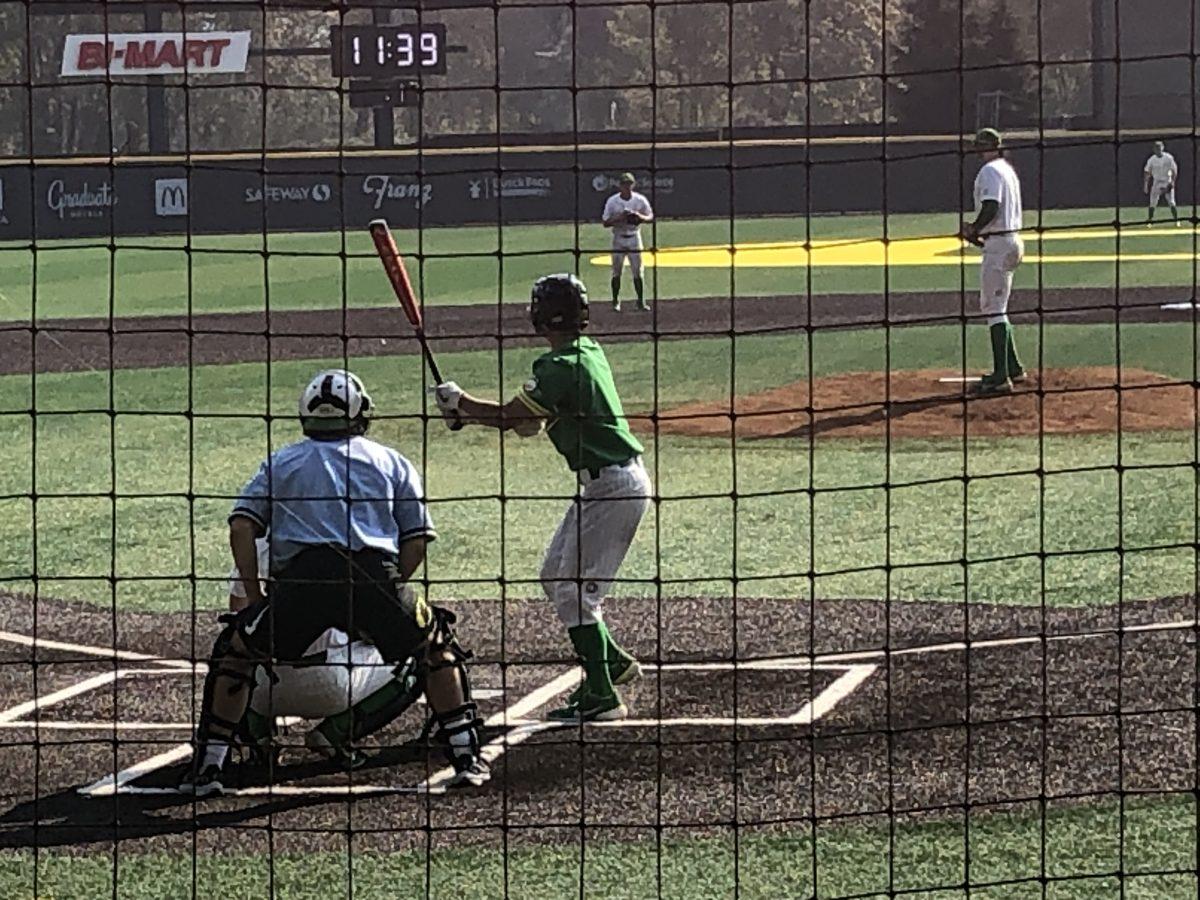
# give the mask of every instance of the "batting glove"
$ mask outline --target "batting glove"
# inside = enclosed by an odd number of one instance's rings
[[[433,392],[436,404],[440,411],[445,414],[458,412],[460,401],[465,392],[454,382],[449,381],[437,385]]]

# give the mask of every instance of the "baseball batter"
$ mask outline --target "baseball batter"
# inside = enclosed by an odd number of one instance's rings
[[[646,311],[649,307],[645,300],[644,290],[642,254],[643,245],[640,232],[641,225],[652,221],[655,215],[647,198],[634,190],[635,178],[630,172],[620,175],[618,192],[607,199],[602,215],[602,225],[612,230],[612,268],[611,287],[613,310],[620,311],[620,292],[625,258],[629,260],[639,310]]]
[[[583,667],[584,679],[563,707],[548,714],[551,720],[565,722],[621,719],[628,714],[616,687],[640,677],[640,664],[613,639],[603,617],[602,602],[627,553],[650,501],[653,486],[641,460],[642,446],[629,429],[605,354],[597,343],[582,334],[588,324],[587,288],[572,274],[544,276],[533,285],[529,315],[535,331],[550,343],[550,350],[534,361],[532,376],[507,404],[475,398],[451,381],[435,388],[436,403],[448,420],[460,415],[465,422],[515,431],[519,436],[536,436],[543,428],[581,485],[548,547],[540,574],[541,586],[564,624]]]
[[[420,697],[416,660],[411,658],[400,668],[385,663],[377,648],[366,640],[352,641],[345,631],[330,627],[306,649],[301,666],[274,665],[269,673],[260,665],[241,728],[255,762],[265,766],[272,755],[276,718],[291,717],[321,721],[305,735],[306,746],[346,769],[361,767],[368,759],[355,744],[394,721]],[[234,613],[249,605],[239,572],[235,567],[229,577],[229,607]],[[268,538],[262,536],[257,542],[260,574],[270,572]],[[269,586],[262,584],[264,596]]]
[[[1149,196],[1147,227],[1151,227],[1157,207],[1162,199],[1167,199],[1176,227],[1180,226],[1176,200],[1175,187],[1178,177],[1178,166],[1173,155],[1165,151],[1165,146],[1162,140],[1154,143],[1154,150],[1144,166],[1144,192]]]
[[[976,219],[961,229],[964,239],[982,248],[980,271],[980,307],[989,328],[994,368],[973,387],[973,393],[984,395],[1012,392],[1014,381],[1024,381],[1025,374],[1017,355],[1012,327],[1007,314],[1014,273],[1024,258],[1024,246],[1020,234],[1022,226],[1022,204],[1020,182],[1015,170],[1005,157],[1002,137],[996,129],[985,128],[976,135],[974,145],[985,161],[974,182]]]

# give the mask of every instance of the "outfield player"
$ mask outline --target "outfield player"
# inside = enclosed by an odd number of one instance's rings
[[[1162,140],[1154,143],[1154,150],[1144,166],[1144,192],[1149,196],[1147,227],[1151,227],[1159,201],[1165,197],[1169,205],[1176,227],[1180,225],[1176,202],[1175,187],[1178,177],[1178,166],[1173,155],[1165,151],[1165,146]]]
[[[652,485],[640,457],[643,447],[629,429],[606,357],[598,344],[582,334],[588,323],[587,289],[574,274],[544,276],[533,285],[529,315],[535,330],[552,348],[534,362],[532,376],[507,404],[474,398],[452,381],[436,386],[437,404],[448,420],[459,415],[466,422],[515,431],[520,436],[534,436],[544,428],[581,486],[549,545],[540,574],[542,588],[553,603],[582,664],[585,679],[563,707],[548,714],[551,720],[569,722],[621,719],[628,714],[616,687],[640,677],[639,663],[614,640],[603,617],[602,602],[625,557],[651,499]]]
[[[420,660],[420,678],[456,774],[450,784],[481,786],[491,776],[480,752],[477,714],[461,652],[450,627],[454,619],[430,608],[407,582],[424,560],[426,543],[435,536],[417,473],[409,461],[394,450],[366,438],[373,403],[359,379],[345,370],[330,370],[317,374],[301,394],[298,414],[305,438],[270,455],[236,500],[229,521],[231,549],[249,604],[233,616],[214,644],[206,677],[194,761],[178,787],[199,797],[223,791],[223,768],[248,702],[257,664],[295,665],[327,629],[336,628],[359,640],[369,637],[385,662],[398,667],[413,655]],[[271,596],[262,597],[255,539],[269,531]]]
[[[1007,314],[1014,273],[1024,257],[1024,247],[1020,232],[1022,225],[1022,204],[1020,182],[1015,170],[1005,157],[1002,136],[995,129],[985,128],[977,134],[973,145],[985,161],[974,182],[975,220],[963,227],[962,238],[982,248],[980,271],[980,307],[989,328],[994,368],[973,387],[973,393],[985,395],[1012,392],[1013,381],[1024,381],[1025,375],[1016,352],[1012,327]]]
[[[287,716],[321,721],[305,735],[306,746],[347,769],[357,768],[368,759],[355,745],[396,719],[418,699],[422,690],[417,677],[417,661],[410,657],[401,668],[386,664],[375,645],[363,640],[352,641],[346,632],[330,627],[306,648],[301,666],[257,667],[251,697],[242,722],[241,737],[248,743],[253,759],[264,765],[273,753],[274,719]],[[232,612],[241,611],[249,602],[236,566],[230,576],[229,605]],[[259,575],[269,572],[269,542],[264,536],[257,541]]]
[[[630,173],[625,173],[620,176],[618,192],[607,199],[602,215],[603,226],[612,230],[612,271],[611,284],[613,310],[620,311],[620,292],[625,259],[628,257],[639,310],[645,311],[649,309],[644,293],[642,253],[643,246],[640,231],[641,225],[652,221],[655,216],[647,197],[633,190],[636,178]]]

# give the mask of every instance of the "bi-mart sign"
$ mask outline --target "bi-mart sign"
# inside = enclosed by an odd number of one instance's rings
[[[212,74],[245,72],[251,36],[250,31],[228,32],[170,32],[126,34],[79,34],[66,36],[61,71],[62,76],[135,75]]]

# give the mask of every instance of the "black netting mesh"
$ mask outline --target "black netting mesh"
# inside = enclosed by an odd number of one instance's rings
[[[0,2],[0,482],[0,895],[15,897],[1187,897],[1196,895],[1197,447],[1195,0],[802,0],[303,2]],[[299,659],[256,659],[254,695],[221,775],[224,797],[180,795],[206,705],[203,688],[230,599],[229,515],[292,537],[263,556],[269,608],[280,609],[297,545],[397,546],[423,532],[391,489],[281,495],[273,469],[260,508],[244,488],[264,459],[300,439],[295,401],[317,371],[353,369],[375,400],[369,437],[401,453],[438,536],[410,576],[417,603],[453,610],[478,706],[489,783],[457,790],[416,662],[388,653],[396,634],[336,613],[347,574],[305,582],[311,616],[330,628]],[[535,335],[527,307],[535,278],[573,272],[589,286],[589,328],[607,362]],[[366,226],[385,218],[416,292],[417,328],[398,305]],[[1018,177],[1023,220],[1007,194],[990,221],[978,173],[1002,151]],[[446,378],[469,393],[462,432],[445,428],[421,340]],[[627,171],[650,206],[640,228],[602,220]],[[585,692],[606,719],[579,725],[551,719],[584,677]],[[364,477],[352,454],[324,471],[332,485]],[[356,768],[315,751],[337,735]],[[329,526],[297,539],[287,523]],[[623,412],[601,383],[608,365]]]

